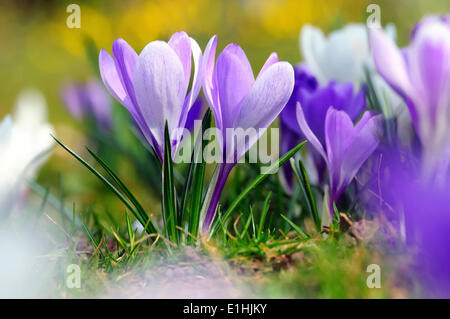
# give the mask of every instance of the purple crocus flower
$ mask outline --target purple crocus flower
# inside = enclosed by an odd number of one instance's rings
[[[365,111],[358,123],[354,126],[351,117],[344,111],[331,107],[327,109],[324,124],[324,143],[321,139],[322,137],[314,132],[313,127],[317,122],[306,117],[305,108],[298,103],[297,112],[298,123],[305,137],[325,161],[328,170],[330,198],[329,203],[329,210],[332,215],[334,211],[333,206],[353,179],[362,165],[377,147],[379,142],[377,136],[377,132],[379,125],[379,116],[375,116],[372,112]]]
[[[103,48],[100,53],[99,60],[100,71],[103,81],[109,92],[123,105],[128,109],[148,143],[152,146],[160,160],[163,161],[164,147],[164,131],[167,120],[172,147],[172,157],[176,154],[180,141],[181,141],[189,112],[200,91],[202,79],[202,73],[199,69],[201,58],[201,51],[197,43],[184,32],[178,32],[173,34],[169,42],[153,41],[146,45],[139,55],[122,38],[113,42],[113,58]],[[191,65],[194,60],[194,73],[191,78]],[[187,91],[192,77],[192,83],[190,92]]]
[[[217,179],[203,223],[203,232],[208,231],[215,214],[220,196],[230,171],[235,165],[256,142],[270,124],[274,121],[288,101],[294,86],[294,73],[293,68],[288,62],[279,62],[276,52],[271,54],[255,79],[251,66],[243,50],[237,44],[229,44],[219,55],[215,64],[215,58],[217,38],[213,37],[209,42],[205,50],[204,59],[205,71],[203,88],[207,100],[214,114],[217,129],[221,134],[222,162],[218,168]],[[226,130],[239,128],[245,130],[252,128],[257,131],[246,141],[238,137],[237,141],[229,138]]]
[[[378,71],[387,82],[406,102],[411,116],[414,128],[421,141],[423,152],[423,163],[425,172],[430,174],[443,173],[447,171],[450,160],[450,49],[450,23],[448,19],[435,16],[427,16],[416,27],[409,45],[403,49],[399,49],[389,37],[380,30],[376,29],[370,29],[370,42],[375,63]]]
[[[316,137],[317,137],[323,146],[325,143],[325,119],[328,109],[332,107],[336,109],[345,111],[353,121],[357,118],[366,106],[364,90],[362,89],[355,93],[353,87],[353,83],[338,83],[335,81],[330,81],[326,86],[319,86],[316,79],[307,70],[305,66],[296,67],[296,82],[293,93],[288,103],[280,115],[282,139],[282,153],[286,152],[296,145],[305,138],[297,121],[297,101],[302,105],[306,119]],[[323,183],[326,164],[324,160],[316,150],[312,149],[311,154],[317,173],[319,185]],[[284,176],[286,186],[292,185],[292,175],[291,168],[285,164],[282,171]]]
[[[92,116],[95,120],[102,128],[109,129],[112,123],[112,110],[110,97],[108,96],[103,87],[97,80],[93,79],[85,84],[73,83],[69,83],[64,86],[62,90],[61,95],[65,105],[74,118],[81,120],[87,116]]]
[[[414,254],[418,278],[423,285],[426,297],[450,298],[450,256],[449,252],[450,242],[450,196],[450,185],[449,181],[441,185],[425,180],[422,175],[410,169],[406,170],[403,163],[397,160],[389,162],[386,167],[392,177],[390,181],[386,183],[386,192],[392,199],[393,206],[397,207],[403,218],[407,245],[406,249]]]

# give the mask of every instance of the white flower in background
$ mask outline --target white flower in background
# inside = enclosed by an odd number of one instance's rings
[[[299,42],[304,61],[312,73],[318,80],[321,85],[326,85],[329,81],[334,80],[341,82],[351,82],[357,87],[366,81],[366,69],[369,71],[377,97],[379,98],[384,116],[388,119],[393,117],[397,117],[398,132],[401,143],[405,145],[410,145],[413,131],[412,130],[411,120],[406,106],[403,101],[390,87],[377,72],[370,50],[368,38],[368,31],[366,24],[351,23],[340,29],[332,31],[328,36],[325,36],[321,29],[307,24],[300,30]],[[388,24],[385,29],[386,33],[394,42],[396,38],[396,30],[394,24]]]
[[[30,89],[20,93],[17,100],[14,112],[12,116],[7,115],[0,124],[0,217],[6,215],[14,206],[20,198],[23,193],[23,187],[22,183],[24,178],[33,178],[42,164],[44,163],[47,157],[46,152],[50,149],[53,144],[53,140],[51,136],[54,132],[53,128],[47,121],[47,108],[44,96],[37,90]]]
[[[309,25],[305,25],[301,30],[299,40],[300,48],[305,62],[308,66],[312,73],[318,80],[320,84],[324,85],[333,80],[340,82],[351,82],[357,87],[362,83],[366,82],[365,67],[370,71],[376,87],[378,96],[382,97],[388,97],[391,101],[393,109],[397,112],[397,108],[401,103],[401,99],[397,96],[377,73],[369,48],[367,29],[366,25],[353,23],[347,25],[341,29],[333,31],[326,37],[320,28]],[[390,35],[392,39],[396,39],[396,31],[394,25],[390,24],[386,28],[386,32]]]

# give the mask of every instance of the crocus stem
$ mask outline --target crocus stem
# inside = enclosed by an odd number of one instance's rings
[[[229,174],[234,165],[230,164],[222,163],[219,169],[217,181],[211,199],[205,218],[202,229],[203,233],[207,233],[210,228],[216,212],[220,197]]]

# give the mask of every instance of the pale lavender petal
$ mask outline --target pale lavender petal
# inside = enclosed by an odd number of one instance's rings
[[[204,74],[201,69],[201,67],[203,60],[202,53],[200,48],[197,42],[192,38],[190,38],[192,52],[192,56],[194,61],[194,74],[192,80],[192,86],[191,91],[189,97],[190,98],[189,103],[189,107],[190,109],[194,102],[197,98],[201,88],[203,82],[203,78]]]
[[[257,136],[252,136],[241,152],[237,154],[238,161],[252,145],[256,142],[265,130],[278,116],[288,101],[293,90],[294,84],[294,71],[292,66],[287,62],[279,62],[269,67],[255,82],[250,91],[239,106],[239,111],[232,127],[245,129],[252,128],[257,129]],[[238,142],[245,143],[243,141]]]
[[[137,104],[132,79],[133,81],[133,74],[134,70],[137,60],[138,56],[134,50],[125,40],[121,39],[116,39],[113,44],[113,53],[114,61],[118,75],[126,92],[135,108]]]
[[[379,142],[378,134],[380,130],[381,119],[381,115],[377,115],[375,116],[369,112],[365,112],[360,121],[355,128],[356,130],[356,135],[354,140],[348,147],[342,163],[340,185],[344,188],[352,181],[363,164],[375,150],[378,146]]]
[[[218,89],[220,93],[219,97],[223,124],[225,128],[233,127],[234,120],[238,111],[238,107],[242,100],[246,97],[255,81],[251,66],[243,50],[237,44],[229,44],[221,53],[217,58],[216,69]]]
[[[425,103],[426,107],[423,111],[431,115],[432,120],[437,114],[439,107],[447,107],[446,103],[450,102],[449,95],[450,97],[450,28],[439,21],[427,23],[419,29],[408,51],[408,59],[411,75],[417,82],[416,88],[421,99]],[[416,107],[421,107],[423,103],[416,103]]]
[[[328,156],[328,163],[330,179],[330,194],[338,188],[340,184],[341,174],[341,166],[346,155],[347,149],[356,137],[356,131],[350,118],[344,111],[340,111],[333,108],[330,108],[327,113],[325,124],[326,149]]]
[[[377,70],[386,81],[388,83],[402,96],[412,98],[414,93],[409,76],[406,63],[401,52],[396,46],[392,39],[382,31],[374,28],[369,29],[369,36],[372,53]]]
[[[272,65],[278,62],[279,62],[279,60],[278,56],[276,52],[273,52],[266,61],[262,68],[261,69],[257,77],[258,77],[266,70]]]
[[[303,108],[300,103],[301,102],[297,102],[297,120],[299,124],[300,129],[301,129],[303,134],[308,141],[316,150],[323,158],[328,164],[328,159],[322,144],[320,142],[311,129],[309,125],[306,120],[304,113]]]
[[[188,35],[183,31],[173,34],[168,43],[169,45],[175,52],[178,56],[183,66],[184,74],[185,78],[186,92],[189,85],[191,72],[191,41]]]
[[[180,117],[183,110],[184,100],[186,92],[183,66],[177,55],[167,43],[162,41],[155,41],[148,44],[139,55],[135,69],[133,82],[139,109],[141,112],[147,126],[153,135],[158,145],[164,145],[164,130],[166,121],[168,122],[169,132],[174,132],[178,126]]]
[[[206,47],[203,55],[201,69],[202,67],[203,79],[203,91],[207,101],[211,108],[215,117],[216,125],[219,129],[222,129],[222,118],[220,110],[220,104],[218,96],[217,84],[217,80],[215,76],[216,72],[214,72],[215,68],[215,57],[217,42],[217,37],[215,34],[209,41]]]
[[[183,108],[183,112],[180,118],[179,127],[186,127],[186,121],[188,120],[189,114],[188,114],[193,106],[198,96],[203,80],[204,73],[201,68],[202,62],[202,57],[201,50],[197,43],[194,39],[190,38],[192,52],[192,56],[194,61],[194,75],[192,81],[191,90],[187,96],[186,96]],[[177,136],[176,139],[178,139],[182,136]]]
[[[105,86],[112,96],[128,109],[132,108],[131,100],[130,100],[126,91],[121,81],[118,73],[113,59],[108,52],[103,49],[101,49],[99,56],[99,65],[101,77]]]

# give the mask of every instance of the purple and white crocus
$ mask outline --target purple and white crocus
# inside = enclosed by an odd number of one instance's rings
[[[99,62],[101,76],[107,89],[131,114],[146,140],[154,149],[161,162],[163,161],[164,147],[164,130],[167,121],[172,148],[172,157],[176,154],[182,138],[189,112],[199,93],[202,81],[202,73],[199,68],[202,56],[200,48],[195,40],[191,38],[184,32],[177,32],[170,38],[169,42],[159,41],[150,42],[138,55],[129,44],[121,38],[113,42],[113,58],[104,49],[100,51]],[[194,63],[194,71],[192,76],[192,59]],[[188,92],[190,82],[192,82],[190,91]]]
[[[305,137],[325,161],[328,170],[329,188],[329,199],[328,208],[331,215],[334,211],[334,205],[338,200],[357,173],[362,165],[378,146],[379,142],[377,135],[379,127],[380,115],[375,115],[369,111],[365,111],[358,123],[354,126],[352,119],[345,111],[337,110],[332,107],[327,109],[324,124],[324,142],[321,141],[321,137],[314,132],[313,119],[308,119],[304,108],[298,102],[297,113],[298,123]]]
[[[403,49],[399,49],[395,44],[385,33],[378,29],[370,29],[370,41],[373,57],[378,71],[390,86],[405,100],[411,116],[414,128],[421,142],[423,150],[423,165],[424,173],[429,176],[447,176],[450,160],[450,22],[448,18],[433,16],[427,16],[416,27],[409,45]]]
[[[203,233],[208,231],[215,215],[219,199],[228,176],[231,170],[236,164],[257,141],[267,128],[277,117],[288,101],[294,86],[294,74],[293,67],[287,62],[280,62],[276,53],[271,53],[255,80],[252,68],[243,50],[237,44],[229,44],[219,55],[215,61],[217,38],[213,37],[209,42],[204,53],[204,77],[203,90],[215,118],[216,126],[222,137],[220,144],[222,152],[222,162],[218,168],[216,178],[216,183],[212,184],[210,201],[203,219]],[[229,136],[229,129],[240,129],[244,130],[255,129],[256,134],[252,134],[248,140],[238,137],[234,139]]]

